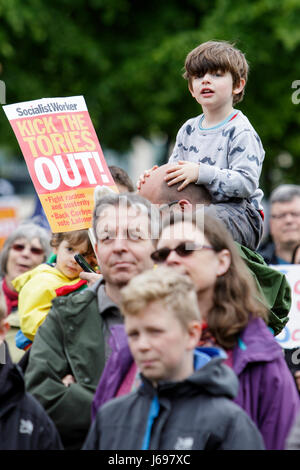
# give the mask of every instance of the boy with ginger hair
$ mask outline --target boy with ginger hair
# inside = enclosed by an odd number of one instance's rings
[[[148,270],[134,277],[122,291],[122,301],[121,306],[130,349],[141,375],[142,385],[134,392],[112,400],[102,406],[98,411],[83,447],[84,450],[99,449],[138,450],[178,449],[176,450],[259,449],[264,448],[261,436],[254,424],[242,409],[231,401],[238,389],[238,381],[231,369],[222,363],[225,353],[219,348],[196,348],[201,334],[201,319],[195,290],[191,280],[186,276],[166,267],[159,267],[154,270]]]

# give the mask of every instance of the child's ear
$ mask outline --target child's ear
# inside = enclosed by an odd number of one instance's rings
[[[236,86],[233,90],[233,94],[235,94],[235,95],[240,93],[243,89],[245,87],[246,81],[243,77],[242,79],[241,77],[239,85]]]
[[[188,348],[189,350],[193,350],[197,345],[200,339],[202,330],[201,322],[199,321],[191,321],[188,326],[188,337],[189,335]]]
[[[192,83],[189,83],[188,86],[190,92],[193,98],[195,98],[194,92],[193,89]]]

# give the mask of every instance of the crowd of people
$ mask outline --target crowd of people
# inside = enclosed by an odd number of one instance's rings
[[[300,404],[297,375],[275,337],[287,325],[292,293],[284,275],[269,265],[300,263],[300,186],[283,184],[273,191],[270,201],[270,240],[262,243],[264,216],[259,178],[265,152],[259,137],[244,114],[232,107],[243,98],[249,67],[243,53],[227,43],[210,41],[199,46],[187,55],[185,73],[190,93],[202,107],[203,114],[187,121],[179,130],[173,152],[167,164],[145,171],[137,183],[137,192],[125,170],[117,167],[109,168],[119,192],[96,193],[92,225],[95,242],[91,242],[87,229],[53,234],[31,222],[24,222],[6,241],[1,252],[0,329],[0,449],[69,450],[276,450],[300,448]],[[95,269],[94,273],[84,272],[73,258],[80,253]]]

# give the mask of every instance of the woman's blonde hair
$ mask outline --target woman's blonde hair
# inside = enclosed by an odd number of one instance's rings
[[[196,291],[193,283],[187,276],[182,274],[171,268],[162,266],[155,269],[147,270],[131,279],[129,283],[121,291],[122,296],[121,305],[121,310],[124,316],[132,316],[140,314],[150,303],[158,301],[162,303],[163,307],[174,313],[175,316],[186,329],[191,321],[201,321],[201,316],[199,310]]]
[[[220,252],[224,249],[229,250],[231,257],[231,263],[226,273],[221,276],[217,277],[214,290],[212,307],[208,313],[207,318],[208,327],[211,333],[215,338],[218,344],[226,349],[231,349],[236,343],[239,334],[246,326],[251,318],[258,317],[263,318],[267,324],[268,312],[263,299],[258,292],[255,282],[249,270],[239,254],[233,238],[222,222],[210,216],[204,215],[204,235],[216,253]],[[181,222],[190,222],[203,233],[203,226],[197,226],[197,217],[184,214],[184,220],[181,214],[176,214],[163,228],[170,224],[174,225]]]

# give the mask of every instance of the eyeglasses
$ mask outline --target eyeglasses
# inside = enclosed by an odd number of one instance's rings
[[[287,215],[289,215],[295,218],[299,218],[300,216],[300,212],[285,212],[281,214],[271,214],[270,218],[271,217],[273,219],[280,220],[284,219]]]
[[[12,245],[11,248],[12,249],[18,252],[22,252],[27,247],[23,244],[19,243],[16,243]],[[30,248],[31,253],[35,255],[40,255],[44,254],[44,250],[40,248],[32,246]]]
[[[176,247],[172,249],[167,247],[164,247],[153,252],[151,255],[152,260],[158,263],[161,263],[165,261],[173,250],[178,255],[181,257],[186,257],[190,255],[195,251],[197,250],[208,249],[214,250],[215,249],[211,246],[206,245],[196,244],[192,242],[182,242]]]

